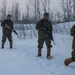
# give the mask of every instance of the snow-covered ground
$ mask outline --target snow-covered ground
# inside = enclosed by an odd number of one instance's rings
[[[56,33],[54,34],[55,44],[56,42],[55,46],[52,42],[53,47],[52,50],[52,52],[51,52],[54,59],[50,60],[47,60],[46,57],[46,47],[44,43],[44,47],[42,51],[42,57],[40,58],[35,57],[37,56],[37,38],[34,37],[33,39],[20,39],[15,35],[13,33],[13,49],[9,49],[9,44],[8,40],[5,44],[5,48],[4,49],[0,49],[0,75],[75,75],[75,63],[71,63],[68,67],[64,66],[64,60],[69,57],[71,56],[71,51],[72,51],[71,47],[72,41],[72,37],[68,36],[70,35],[64,34],[65,35]],[[2,35],[1,28],[0,26],[0,40],[2,39]],[[1,48],[1,44],[0,42],[0,46]]]

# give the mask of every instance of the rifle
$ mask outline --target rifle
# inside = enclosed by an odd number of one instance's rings
[[[18,33],[16,31],[6,24],[5,23],[5,27],[9,29],[11,29],[11,31],[12,31],[19,37]]]
[[[45,32],[45,34],[46,32],[49,37],[51,41],[52,40],[55,45],[55,43],[53,37],[52,32],[50,32],[47,28],[43,27],[43,29]]]
[[[48,36],[49,36],[50,40],[52,40],[54,44],[55,44],[52,33],[52,31],[49,31],[45,26],[42,20],[41,25],[42,29],[43,29]]]
[[[18,33],[13,29],[12,31],[19,37]]]

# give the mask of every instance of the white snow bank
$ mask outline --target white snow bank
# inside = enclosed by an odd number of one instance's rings
[[[56,33],[55,35],[54,33],[55,44],[56,42],[55,46],[52,42],[53,47],[52,48],[52,52],[51,52],[53,57],[55,58],[51,60],[47,60],[46,57],[46,50],[47,52],[46,47],[44,43],[44,47],[42,51],[42,57],[40,58],[35,57],[37,56],[37,38],[27,39],[23,40],[25,39],[20,39],[16,36],[13,33],[13,49],[9,49],[9,42],[7,41],[5,45],[5,49],[0,49],[0,75],[75,75],[75,63],[71,63],[68,67],[64,66],[64,61],[66,58],[71,56],[71,51],[72,51],[71,47],[72,41],[72,37],[68,36],[70,35],[64,34],[64,35]],[[2,39],[1,28],[0,29],[0,39]],[[1,46],[1,42],[0,44]]]

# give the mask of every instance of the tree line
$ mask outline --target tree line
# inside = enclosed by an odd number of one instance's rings
[[[11,14],[12,16],[12,20],[13,18],[14,23],[35,23],[42,18],[42,13],[47,12],[50,14],[50,19],[52,22],[53,23],[58,23],[65,22],[74,21],[75,19],[75,0],[61,0],[60,5],[61,9],[58,11],[59,10],[52,11],[51,5],[51,1],[53,0],[28,0],[27,5],[26,3],[23,9],[20,8],[20,6],[19,2],[15,1],[12,1],[11,7],[10,11],[7,7],[7,1],[6,0],[2,0],[1,2],[0,15],[0,20],[1,22],[4,18],[5,19],[7,14]],[[25,12],[22,12],[22,10],[25,10]]]

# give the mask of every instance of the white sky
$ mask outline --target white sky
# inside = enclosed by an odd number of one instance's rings
[[[51,9],[54,9],[55,11],[55,9],[59,10],[60,8],[60,1],[62,0],[52,0],[51,3]]]
[[[61,0],[51,0],[51,8],[55,12],[58,10],[60,11],[61,7],[60,7],[60,2]],[[23,10],[25,9],[25,4],[28,0],[7,0],[7,4],[9,9],[10,9],[10,5],[12,5],[12,1],[18,1],[20,5],[20,9],[23,9]],[[2,0],[0,0],[0,1],[2,1]],[[1,2],[0,2],[1,3]],[[0,5],[1,5],[1,4]],[[23,8],[24,8],[24,9]]]

